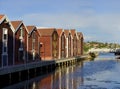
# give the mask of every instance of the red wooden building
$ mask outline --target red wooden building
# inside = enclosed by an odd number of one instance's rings
[[[14,50],[13,52],[14,48],[14,43],[13,45],[14,41],[13,42],[14,38],[14,31],[15,31],[7,17],[4,15],[0,15],[0,67],[5,67],[11,65],[15,64],[14,63]]]
[[[23,23],[22,21],[13,21],[11,22],[15,30],[15,43],[14,48],[15,46],[15,52],[14,50],[15,54],[15,64],[22,64],[27,62],[27,49],[28,45],[27,45],[28,31],[26,27]]]
[[[61,58],[65,58],[66,56],[66,38],[65,33],[63,29],[57,29],[57,31],[59,38],[59,60]]]
[[[72,52],[73,56],[77,56],[77,39],[78,41],[77,33],[75,29],[71,29],[71,33],[73,38],[72,42],[73,41],[72,45],[73,44],[72,48],[73,46],[73,51]]]
[[[41,49],[40,54],[41,52],[41,59],[43,60],[47,60],[58,59],[59,52],[58,48],[59,49],[58,43],[59,45],[58,40],[58,34],[55,28],[38,28],[38,32],[41,34],[40,39]]]
[[[83,55],[83,34],[81,32],[77,32],[78,38],[78,47],[77,45],[78,51],[78,55],[80,55],[78,56]]]
[[[69,30],[64,30],[66,37],[66,57],[72,57],[73,56],[72,53],[72,38],[71,31]]]
[[[34,26],[27,26],[28,32],[29,32],[28,41],[28,52],[27,56],[28,62],[36,61],[40,59],[40,47],[39,43],[40,45],[39,38],[40,36],[38,32],[36,27]]]

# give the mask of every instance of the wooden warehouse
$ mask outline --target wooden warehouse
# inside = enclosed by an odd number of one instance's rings
[[[58,39],[58,34],[55,28],[38,28],[38,32],[41,34],[40,39],[41,49],[40,54],[41,52],[41,59],[44,60],[53,60],[58,59],[59,52],[58,48],[59,50],[59,45],[58,47],[59,41],[58,42],[59,37]]]
[[[14,31],[15,31],[7,17],[4,15],[0,15],[0,67],[4,67],[9,66],[14,64],[14,43],[13,45],[14,41]]]
[[[28,41],[28,45],[27,49],[28,47],[28,52],[27,56],[28,62],[36,61],[40,59],[40,47],[39,43],[40,45],[39,38],[40,36],[38,32],[36,27],[34,26],[27,26],[28,32],[29,32]]]
[[[27,45],[28,35],[28,31],[26,27],[22,21],[11,21],[12,24],[15,30],[15,43],[14,48],[15,46],[15,52],[14,50],[15,54],[15,64],[23,64],[27,62]]]
[[[72,42],[73,46],[73,56],[77,56],[77,39],[78,41],[77,33],[75,29],[71,29],[71,32],[73,39],[72,38],[73,44]]]
[[[78,47],[77,45],[78,51],[78,55],[80,55],[78,56],[83,55],[83,36],[82,32],[77,32],[78,38],[78,44],[77,42]]]
[[[66,38],[65,33],[63,29],[57,29],[57,31],[59,38],[59,59],[62,58],[66,58]]]
[[[66,37],[66,57],[69,58],[67,57],[72,57],[73,56],[72,53],[72,38],[71,31],[69,30],[64,30]]]

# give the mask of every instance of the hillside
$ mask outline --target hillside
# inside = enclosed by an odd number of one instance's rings
[[[92,42],[84,42],[84,51],[85,53],[88,52],[89,49],[94,48],[120,48],[120,44],[114,43],[106,43],[94,41],[90,41]]]

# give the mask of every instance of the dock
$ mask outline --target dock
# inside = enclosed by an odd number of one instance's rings
[[[81,60],[85,58],[85,56],[83,56],[79,57],[67,58],[54,60],[46,61],[41,61],[29,63],[17,65],[10,66],[6,67],[0,68],[0,77],[2,75],[9,74],[17,72],[31,70],[31,69],[35,69],[35,70],[39,68],[44,68],[46,69],[41,69],[44,70],[48,70],[46,68],[49,67],[47,68],[55,69],[56,67],[67,66],[72,65],[70,64],[75,64],[76,62]]]

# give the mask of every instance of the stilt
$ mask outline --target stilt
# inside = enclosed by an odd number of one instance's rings
[[[11,78],[12,80],[11,76],[12,77],[10,72],[9,77],[9,84],[11,84]]]
[[[21,81],[21,72],[19,70],[18,74],[19,72],[19,81]]]

